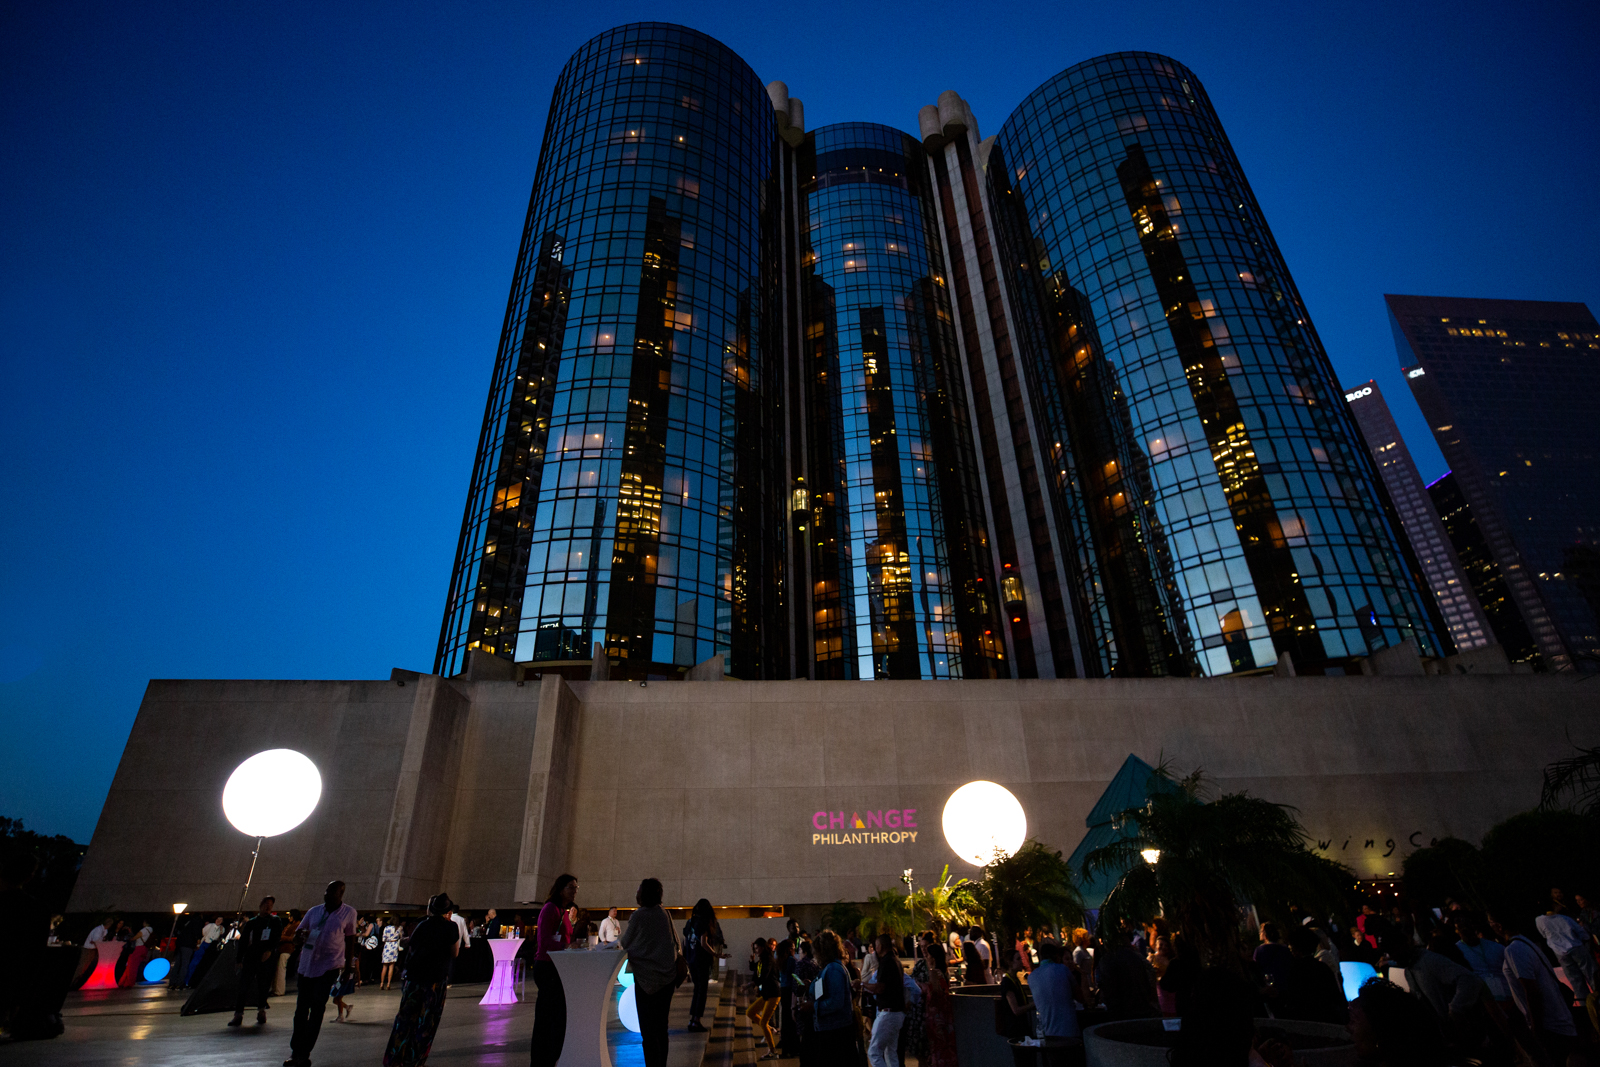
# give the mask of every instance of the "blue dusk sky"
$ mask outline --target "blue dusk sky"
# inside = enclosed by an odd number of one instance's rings
[[[0,814],[88,841],[149,677],[370,678],[431,667],[483,406],[550,95],[564,60],[593,34],[630,20],[678,21],[714,35],[805,102],[810,126],[861,119],[914,129],[917,109],[951,87],[968,99],[986,136],[1029,91],[1065,67],[1108,51],[1148,49],[1180,58],[1205,82],[1344,384],[1380,382],[1428,479],[1444,468],[1400,376],[1381,295],[1386,292],[1582,301],[1600,309],[1600,223],[1586,191],[1600,170],[1600,4],[1572,2],[834,4],[620,3],[10,2],[0,16],[0,635]]]

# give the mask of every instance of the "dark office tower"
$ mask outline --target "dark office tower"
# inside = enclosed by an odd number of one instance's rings
[[[665,676],[724,652],[733,674],[757,679],[787,672],[780,594],[782,575],[781,437],[777,434],[764,263],[768,263],[777,130],[769,94],[749,66],[717,41],[686,28],[654,23],[623,26],[590,40],[565,65],[554,92],[498,354],[435,669],[456,674],[470,648],[521,661],[587,660],[594,645],[603,644],[614,677]]]
[[[1449,539],[1462,573],[1483,613],[1492,634],[1512,663],[1534,663],[1539,657],[1538,647],[1505,581],[1499,566],[1453,474],[1448,473],[1427,487],[1431,502]]]
[[[1445,626],[1457,651],[1465,651],[1493,643],[1494,634],[1461,567],[1450,539],[1376,381],[1369,381],[1346,392],[1345,397],[1360,428],[1421,571],[1427,588],[1432,592]]]
[[[809,549],[814,678],[943,678],[1011,676],[1001,634],[1000,603],[979,487],[966,398],[923,147],[913,138],[888,126],[841,123],[808,134],[797,156],[801,196],[801,275],[805,295],[803,360],[807,406],[809,520],[795,534]]]
[[[1600,666],[1600,581],[1600,450],[1595,441],[1595,412],[1600,409],[1600,326],[1584,304],[1388,295],[1387,301],[1400,358],[1410,385],[1547,668],[1559,669]]]
[[[1001,266],[1017,285],[1079,292],[1094,334],[1100,394],[1125,407],[1133,441],[1142,458],[1127,489],[1141,490],[1148,479],[1152,517],[1137,520],[1142,539],[1123,530],[1094,535],[1094,545],[1141,545],[1149,559],[1126,567],[1128,596],[1149,597],[1172,571],[1174,605],[1160,622],[1179,659],[1189,639],[1207,675],[1266,668],[1288,651],[1301,673],[1349,668],[1352,658],[1412,637],[1423,655],[1438,655],[1439,641],[1379,501],[1376,475],[1305,308],[1205,91],[1192,73],[1170,58],[1125,52],[1073,66],[1040,87],[1007,120],[992,147],[988,168],[992,201],[1012,200],[1022,230]],[[1064,357],[1059,350],[1020,353],[1040,380]],[[1099,453],[1074,455],[1083,486],[1094,487],[1082,471]],[[1104,618],[1138,619],[1145,610],[1131,605]],[[1116,632],[1092,643],[1132,644]],[[1068,331],[1051,331],[1058,349]]]
[[[1006,653],[1019,677],[1068,677],[1103,674],[1082,657],[1082,628],[1086,614],[1071,588],[1079,546],[1050,497],[1056,445],[1034,415],[1039,400],[1018,348],[1018,323],[997,268],[999,235],[995,210],[983,188],[987,150],[967,103],[951,90],[918,114],[922,142],[929,159],[939,234],[949,271],[951,309],[964,366],[996,569],[1000,582]]]

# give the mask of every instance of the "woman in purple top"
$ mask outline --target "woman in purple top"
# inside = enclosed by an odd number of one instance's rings
[[[562,874],[556,880],[539,914],[533,940],[533,977],[538,990],[532,1036],[531,1067],[555,1067],[563,1049],[566,1026],[566,1004],[562,981],[549,953],[568,949],[572,939],[572,927],[566,913],[573,906],[579,886],[575,877],[569,874]]]

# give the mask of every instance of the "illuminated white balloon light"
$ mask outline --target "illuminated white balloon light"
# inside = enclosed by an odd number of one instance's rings
[[[1008,857],[1016,852],[1026,840],[1027,820],[1021,804],[1011,792],[999,784],[987,781],[974,781],[962,786],[951,795],[943,809],[942,824],[946,841],[958,857],[977,866],[986,866],[998,857]]]
[[[222,804],[225,815],[234,827],[252,838],[277,836],[295,828],[309,817],[319,802],[322,789],[321,777],[314,763],[302,753],[289,749],[273,749],[258,753],[242,762],[231,775],[223,791]]]

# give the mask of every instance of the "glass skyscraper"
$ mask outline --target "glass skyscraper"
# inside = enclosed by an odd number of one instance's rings
[[[1586,305],[1574,303],[1386,295],[1399,356],[1410,387],[1450,467],[1456,489],[1465,501],[1547,669],[1593,668],[1600,663],[1600,492],[1600,452],[1595,439],[1595,412],[1600,406],[1600,326]]]
[[[1288,652],[1300,673],[1342,672],[1367,653],[1409,638],[1428,656],[1441,644],[1382,505],[1375,472],[1284,263],[1197,78],[1170,58],[1131,52],[1079,64],[1044,84],[987,140],[961,96],[947,91],[916,116],[915,133],[851,122],[806,132],[803,105],[714,40],[684,27],[640,23],[601,34],[568,61],[554,93],[489,397],[435,669],[454,675],[471,650],[543,669],[584,672],[597,652],[611,677],[674,677],[720,653],[738,678],[920,678],[1210,675],[1269,670]]]
[[[1362,432],[1412,550],[1456,651],[1466,651],[1492,643],[1496,639],[1453,548],[1452,540],[1440,518],[1377,382],[1370,380],[1347,391],[1345,397]]]

